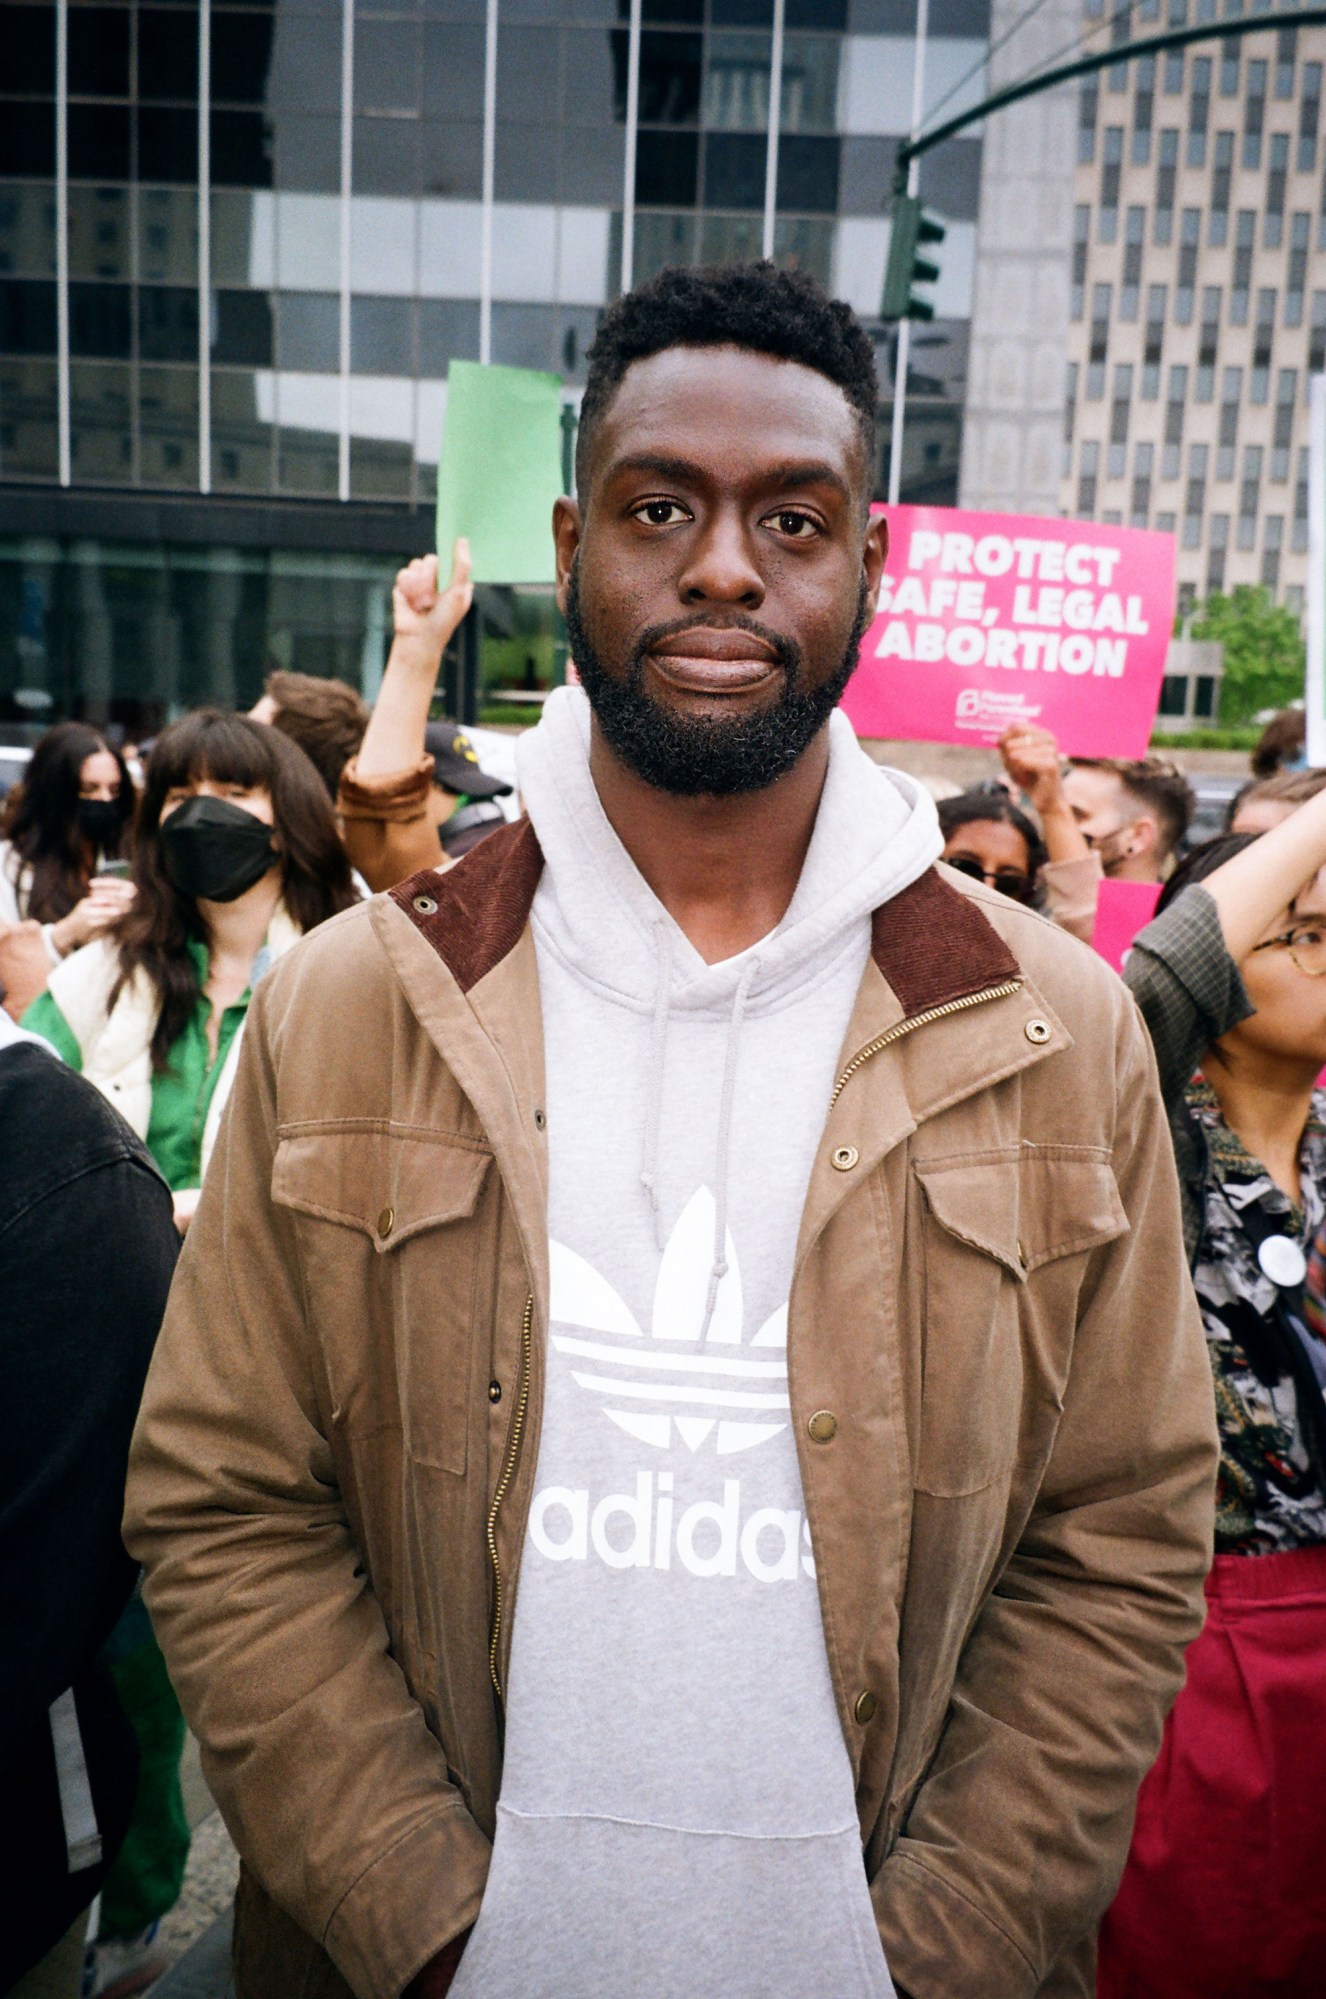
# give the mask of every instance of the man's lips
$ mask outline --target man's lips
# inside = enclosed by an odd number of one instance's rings
[[[682,690],[710,694],[739,693],[764,684],[780,666],[776,650],[759,636],[741,629],[693,628],[660,641],[648,654],[660,675]]]

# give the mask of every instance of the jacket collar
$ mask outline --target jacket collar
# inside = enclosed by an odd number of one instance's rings
[[[523,818],[489,836],[448,872],[426,870],[391,889],[390,896],[452,973],[462,993],[468,993],[515,948],[525,929],[544,861],[531,821]],[[873,914],[871,956],[908,1018],[993,988],[1019,975],[1016,957],[973,900],[953,887],[932,867]]]

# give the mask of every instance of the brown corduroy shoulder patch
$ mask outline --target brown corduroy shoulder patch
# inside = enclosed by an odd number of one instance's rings
[[[1010,948],[972,899],[947,884],[933,867],[875,912],[872,921],[872,956],[910,1018],[933,1007],[974,994],[1018,976],[1021,970]]]
[[[530,820],[524,817],[481,840],[456,866],[443,873],[425,869],[388,891],[391,897],[447,965],[463,992],[468,992],[514,948],[525,927],[545,860]]]

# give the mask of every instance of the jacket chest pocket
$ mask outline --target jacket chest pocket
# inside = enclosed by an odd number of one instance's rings
[[[919,1490],[940,1497],[974,1493],[1004,1477],[1021,1455],[1034,1455],[1056,1420],[1071,1358],[1079,1288],[1089,1252],[1126,1231],[1127,1223],[1107,1151],[1086,1147],[1022,1145],[1005,1153],[914,1162],[923,1195],[924,1315],[920,1437],[914,1481]]]
[[[384,1429],[397,1431],[413,1461],[459,1474],[465,1470],[468,1408],[473,1389],[484,1184],[492,1155],[461,1141],[389,1128],[300,1130],[281,1137],[272,1172],[272,1199],[296,1215],[309,1322],[327,1367],[333,1425],[353,1437]]]

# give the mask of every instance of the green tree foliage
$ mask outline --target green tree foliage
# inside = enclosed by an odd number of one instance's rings
[[[1277,603],[1263,586],[1238,585],[1228,594],[1214,593],[1194,614],[1189,630],[1192,639],[1221,641],[1225,649],[1219,720],[1227,726],[1246,722],[1263,709],[1279,708],[1304,696],[1305,646],[1296,617]]]

